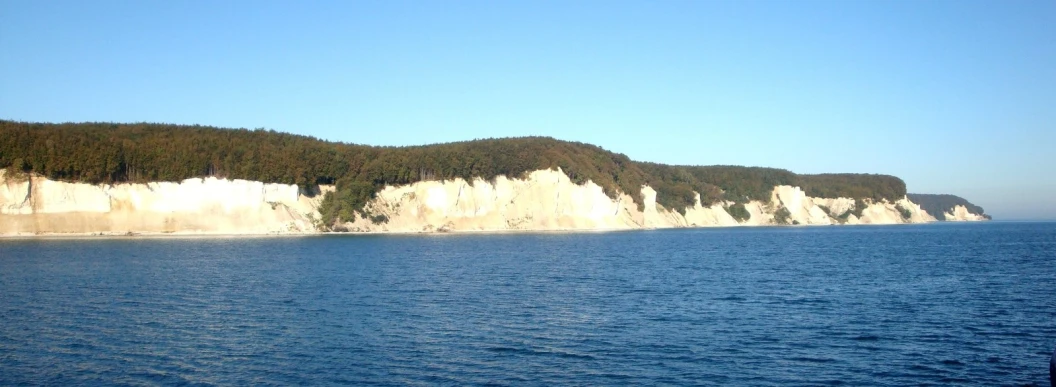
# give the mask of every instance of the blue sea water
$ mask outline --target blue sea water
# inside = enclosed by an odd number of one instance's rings
[[[939,224],[898,226],[738,228],[589,233],[243,238],[32,240],[0,240],[0,385],[435,385],[837,385],[860,386],[947,385],[1048,385],[1048,359],[1056,344],[1056,223]]]

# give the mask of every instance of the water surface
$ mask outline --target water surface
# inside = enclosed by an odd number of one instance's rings
[[[0,385],[190,384],[195,385],[305,384],[692,385],[1048,385],[1048,359],[1056,343],[1056,223],[994,223],[983,224],[705,229],[568,234],[523,234],[203,239],[0,240]]]

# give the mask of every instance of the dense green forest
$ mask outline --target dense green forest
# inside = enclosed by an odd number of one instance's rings
[[[981,215],[991,220],[990,215],[986,215],[983,208],[969,202],[965,199],[958,196],[946,194],[907,194],[908,198],[913,202],[920,205],[922,209],[940,221],[946,221],[945,212],[952,212],[955,206],[962,205],[966,207],[970,213]]]
[[[681,209],[694,204],[694,192],[699,192],[704,206],[725,201],[744,203],[751,200],[769,200],[773,186],[783,184],[800,186],[812,197],[841,197],[894,201],[906,195],[905,182],[894,176],[865,174],[839,174],[799,175],[783,169],[733,166],[677,166],[634,161],[622,154],[610,152],[593,145],[541,137],[489,139],[410,147],[383,147],[329,142],[310,137],[271,131],[160,124],[69,123],[59,124],[0,121],[0,168],[43,175],[56,180],[102,183],[172,181],[207,176],[299,185],[310,195],[319,184],[336,184],[336,193],[328,194],[321,209],[325,223],[363,216],[363,205],[386,185],[406,184],[421,181],[479,177],[489,180],[501,175],[520,177],[534,170],[560,168],[576,183],[595,182],[612,198],[620,192],[629,193],[641,206],[640,187],[645,183],[658,191],[657,202],[666,208]]]

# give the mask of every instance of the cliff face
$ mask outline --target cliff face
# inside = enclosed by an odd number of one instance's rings
[[[309,198],[300,194],[297,186],[236,180],[231,181],[212,178],[185,180],[179,183],[164,182],[143,184],[98,185],[60,182],[34,176],[7,177],[0,170],[0,234],[15,235],[23,234],[156,233],[205,233],[252,234],[315,232],[313,220],[322,197]]]
[[[986,214],[983,208],[974,204],[959,196],[946,194],[918,194],[910,193],[906,196],[915,202],[920,204],[922,208],[935,216],[938,220],[947,221],[978,221],[991,220],[990,216]]]
[[[965,205],[956,205],[952,210],[944,213],[945,221],[984,221],[990,219],[985,215],[971,212]]]
[[[589,230],[787,224],[823,225],[844,223],[851,224],[884,224],[929,222],[936,220],[905,198],[895,203],[865,203],[860,218],[852,213],[842,222],[838,215],[855,208],[855,200],[847,198],[811,198],[795,186],[775,186],[769,202],[754,201],[744,205],[751,217],[740,223],[721,204],[702,206],[698,195],[695,206],[679,210],[663,208],[656,201],[657,192],[646,185],[641,191],[644,204],[640,209],[626,193],[614,200],[606,196],[601,187],[590,182],[577,186],[561,171],[543,170],[530,173],[525,180],[500,177],[491,182],[478,179],[470,182],[460,179],[445,182],[431,181],[383,189],[366,209],[372,216],[384,215],[389,221],[376,224],[367,219],[358,219],[343,226],[351,231],[370,232],[491,231],[496,230]],[[789,210],[783,224],[778,214],[782,208]]]
[[[848,198],[811,198],[797,187],[775,186],[769,202],[753,201],[744,206],[751,217],[739,223],[722,204],[703,207],[698,196],[696,205],[680,210],[666,209],[656,203],[656,192],[646,185],[640,190],[645,204],[640,208],[628,194],[612,199],[605,195],[601,187],[591,182],[577,186],[561,171],[543,170],[530,173],[525,180],[499,177],[492,181],[472,180],[430,181],[383,189],[365,209],[372,216],[384,215],[388,220],[377,224],[361,217],[340,227],[354,232],[418,232],[532,230],[602,230],[654,228],[786,224],[822,225],[918,223],[936,220],[906,198],[893,203],[862,203],[861,217],[851,213],[858,203]],[[191,233],[254,234],[316,232],[322,195],[306,197],[297,186],[211,178],[185,180],[179,183],[96,185],[53,181],[40,177],[6,177],[0,171],[0,235],[58,234]],[[333,190],[331,186],[322,186],[323,193]],[[946,217],[965,217],[959,212]]]

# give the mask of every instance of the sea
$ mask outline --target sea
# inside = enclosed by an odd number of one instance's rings
[[[570,385],[903,386],[912,385],[1049,386],[1048,362],[1056,346],[1056,223],[989,222],[912,225],[676,229],[619,232],[313,236],[309,237],[0,239],[0,385],[98,386],[103,385],[484,385],[539,386]]]

